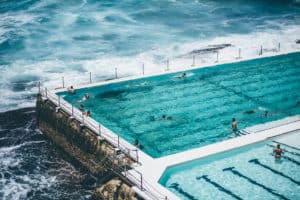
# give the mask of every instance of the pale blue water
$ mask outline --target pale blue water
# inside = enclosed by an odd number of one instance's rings
[[[231,121],[233,117],[237,119],[241,129],[254,125],[295,115],[300,113],[300,53],[286,55],[260,59],[194,70],[185,72],[188,76],[184,78],[177,78],[183,73],[176,73],[141,79],[77,90],[75,95],[65,92],[60,94],[68,101],[79,108],[79,101],[87,92],[91,96],[88,100],[82,103],[86,110],[90,110],[92,117],[131,143],[137,138],[144,147],[143,151],[155,158],[225,140],[235,135],[231,132]],[[270,117],[264,117],[265,109],[269,111]],[[173,118],[169,120],[162,120],[163,115]],[[249,114],[243,112],[255,109],[255,113]]]
[[[168,169],[160,180],[160,183],[176,194],[179,197],[184,200],[216,199],[243,199],[247,200],[274,199],[286,199],[295,200],[300,198],[300,149],[296,149],[281,145],[281,148],[286,151],[282,156],[281,161],[276,161],[272,152],[276,144],[271,141],[261,143],[252,145],[224,153],[197,160],[184,164],[172,167]]]

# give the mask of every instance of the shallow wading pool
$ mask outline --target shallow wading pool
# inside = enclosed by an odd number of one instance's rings
[[[256,144],[253,144],[242,148],[196,160],[188,163],[168,168],[159,182],[184,200],[211,199],[247,199],[251,200],[256,199],[300,199],[300,149],[293,148],[282,144],[281,148],[285,151],[280,160],[276,160],[272,152],[277,143],[272,141],[267,141]],[[300,136],[299,130],[298,136]]]
[[[234,116],[239,121],[239,129],[254,125],[295,115],[300,113],[300,52],[291,54],[215,66],[187,71],[185,77],[181,77],[183,73],[174,73],[91,87],[76,90],[76,94],[70,94],[66,92],[57,93],[78,108],[80,104],[79,100],[88,92],[91,97],[82,103],[85,109],[90,111],[93,118],[131,143],[137,138],[143,146],[143,151],[153,157],[161,157],[190,149],[225,140],[233,136],[231,129],[231,120]],[[264,114],[266,109],[271,114],[266,118]],[[162,119],[163,114],[168,118]]]

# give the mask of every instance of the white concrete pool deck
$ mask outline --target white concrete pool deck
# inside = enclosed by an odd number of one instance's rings
[[[183,72],[185,71],[198,69],[208,67],[213,67],[218,65],[235,63],[257,59],[271,57],[293,53],[300,53],[300,50],[294,49],[296,50],[277,52],[267,52],[262,55],[253,56],[238,58],[240,59],[231,60],[233,59],[227,60],[229,59],[220,60],[217,62],[201,64],[198,64],[194,66],[191,66],[183,68],[171,68],[168,70],[152,73],[141,75],[136,75],[125,77],[121,77],[116,79],[104,80],[103,81],[90,83],[77,86],[76,87],[75,89],[79,89],[98,86],[110,84],[115,83],[143,78],[151,77],[160,75]],[[58,87],[54,89],[54,93],[67,91],[67,87]]]
[[[296,148],[300,150],[300,130],[284,135],[283,137],[279,137],[274,140],[276,142],[287,145],[291,147],[292,147]]]

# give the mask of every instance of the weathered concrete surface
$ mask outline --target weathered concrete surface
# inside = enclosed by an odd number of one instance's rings
[[[126,184],[120,180],[116,178],[109,181],[102,186],[96,189],[92,197],[94,199],[98,199],[117,200],[138,200],[141,198],[138,198],[133,190]]]
[[[50,138],[54,143],[68,154],[94,175],[100,179],[104,177],[118,177],[112,170],[113,168],[118,162],[118,166],[127,166],[128,169],[133,161],[129,158],[125,157],[120,160],[115,160],[115,155],[114,147],[105,140],[98,140],[97,135],[92,131],[85,127],[80,126],[81,122],[77,121],[76,119],[72,118],[66,113],[62,109],[56,110],[56,106],[51,101],[42,99],[40,95],[38,95],[36,104],[37,122],[38,128]],[[132,200],[136,199],[135,194],[127,183],[118,178],[108,182],[96,190],[95,195],[93,195],[94,199],[110,199],[117,200],[121,199]],[[110,188],[115,188],[115,190],[108,189]]]

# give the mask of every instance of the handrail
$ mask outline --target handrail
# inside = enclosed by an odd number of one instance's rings
[[[72,116],[89,128],[95,133],[106,140],[114,146],[120,149],[124,155],[126,155],[130,157],[138,163],[138,149],[131,149],[123,144],[118,135],[117,135],[101,124],[97,122],[93,119],[89,117],[84,115],[81,111],[71,105],[62,98],[54,93],[50,92],[46,89],[39,89],[40,94],[44,97],[48,99],[53,103],[71,116]],[[143,179],[143,174],[135,169],[123,169],[120,167],[117,168],[111,169],[114,173],[124,177],[134,185],[136,185],[140,190],[144,192],[149,196],[150,196],[154,199],[159,200],[163,199],[166,200],[169,198],[158,191],[153,186]],[[139,178],[133,173],[129,170],[133,170],[138,174]],[[107,157],[105,158],[108,159],[112,162],[111,158]],[[109,163],[104,163],[105,159],[103,159],[104,165]],[[112,167],[109,164],[108,167]],[[155,195],[153,191],[155,191]]]
[[[134,161],[139,162],[138,150],[136,149],[131,149],[123,144],[121,140],[120,142],[120,137],[101,124],[97,122],[93,119],[89,117],[84,115],[81,111],[76,108],[72,108],[69,103],[59,96],[53,93],[48,91],[44,94],[42,89],[41,94],[50,99],[57,106],[61,108],[66,112],[75,118],[79,121],[84,125],[88,127],[99,136],[103,138],[109,142],[115,147],[120,149],[125,155],[127,155],[134,160]]]

